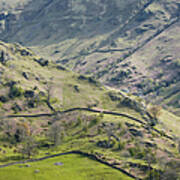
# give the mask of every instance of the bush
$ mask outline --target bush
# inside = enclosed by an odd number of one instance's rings
[[[95,116],[94,119],[91,120],[89,124],[89,127],[93,127],[94,126],[100,122],[101,118],[100,116]]]
[[[162,108],[159,106],[153,106],[149,108],[148,111],[149,113],[152,118],[157,120],[161,114],[161,112]]]
[[[9,95],[8,96],[13,99],[14,98],[21,96],[23,93],[23,92],[22,88],[14,86],[12,86],[11,88],[10,86]]]
[[[125,146],[125,142],[123,142],[119,141],[118,146],[118,150],[123,150]]]
[[[5,103],[8,101],[8,98],[4,96],[0,96],[0,102]]]
[[[37,148],[36,150],[37,145],[33,137],[31,136],[27,136],[23,144],[21,145],[23,145],[21,149],[19,150],[21,154],[22,152],[23,156],[26,155],[27,155],[28,158],[32,157],[31,156],[36,154],[37,152]]]
[[[81,117],[78,117],[77,120],[76,126],[81,126],[83,121]]]
[[[137,151],[136,150],[135,148],[129,148],[128,150],[131,156],[134,157],[135,156]]]
[[[131,156],[134,157],[135,157],[139,159],[144,159],[146,155],[146,153],[144,149],[142,147],[142,149],[138,146],[130,148],[128,150]]]

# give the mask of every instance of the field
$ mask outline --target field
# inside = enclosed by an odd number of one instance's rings
[[[60,180],[87,180],[85,179],[92,180],[108,180],[110,179],[117,180],[121,179],[126,180],[130,180],[132,179],[128,177],[117,170],[113,169],[112,168],[105,165],[103,165],[93,160],[87,158],[80,155],[66,155],[60,157],[49,159],[34,163],[23,164],[21,165],[16,165],[0,169],[0,179],[5,180],[3,179],[10,180],[47,180],[51,179],[56,180],[62,179]],[[55,165],[55,163],[62,163],[62,165],[58,166],[59,165]]]

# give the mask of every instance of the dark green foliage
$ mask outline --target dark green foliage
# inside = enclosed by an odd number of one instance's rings
[[[23,90],[19,87],[17,87],[14,85],[10,87],[8,96],[10,97],[8,98],[13,98],[11,99],[18,97],[19,97],[23,94]]]
[[[17,112],[22,111],[22,108],[16,103],[14,103],[11,108],[15,113],[19,113]]]
[[[137,151],[137,149],[135,148],[129,148],[128,150],[131,156],[134,157],[136,155]]]
[[[114,147],[115,143],[115,141],[111,139],[110,141],[108,140],[102,140],[97,142],[96,144],[98,147],[105,148],[110,148]]]
[[[118,144],[118,150],[123,150],[125,146],[125,142],[123,142],[119,141]]]
[[[130,71],[132,70],[127,69],[129,70],[121,70],[116,76],[111,78],[110,81],[111,81],[116,84],[117,83],[124,80],[126,77],[127,79],[132,72]]]
[[[83,80],[88,81],[88,82],[97,86],[101,84],[92,77],[84,76],[85,75],[81,75],[77,78],[80,80]]]
[[[0,95],[0,100],[2,103],[6,103],[8,100],[8,98],[7,97],[2,95],[1,97]]]
[[[111,91],[107,93],[109,94],[108,95],[112,101],[121,101],[122,98],[116,93],[112,91]]]
[[[147,157],[147,153],[150,157],[151,159],[151,161],[155,162],[155,156],[150,150],[143,147],[141,147],[138,145],[134,146],[136,147],[132,147],[128,149],[129,152],[132,157],[134,157],[138,159],[145,159],[146,161]]]
[[[35,93],[34,95],[34,91],[30,90],[26,90],[24,93],[24,97],[29,98],[30,98],[34,97]]]
[[[90,120],[90,122],[88,126],[90,128],[98,124],[102,118],[103,117],[98,116],[94,116],[92,120]]]
[[[80,117],[78,117],[77,120],[76,126],[81,126],[83,122],[82,118]]]

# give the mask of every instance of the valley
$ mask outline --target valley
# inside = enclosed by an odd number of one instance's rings
[[[0,179],[14,180],[35,179],[90,180],[128,180],[132,179],[153,180],[179,180],[180,174],[180,64],[180,37],[179,33],[180,23],[180,4],[178,0],[66,0],[33,0],[9,1],[0,1],[0,92]]]

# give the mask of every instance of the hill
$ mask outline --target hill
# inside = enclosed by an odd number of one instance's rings
[[[36,52],[44,57],[48,57],[57,63],[62,64],[77,72],[92,75],[106,85],[132,93],[143,97],[156,104],[161,103],[166,108],[178,115],[180,111],[179,97],[179,37],[177,33],[179,30],[179,11],[180,5],[178,0],[162,0],[158,1],[154,0],[123,0],[119,1],[115,0],[109,1],[76,1],[40,0],[38,1],[31,1],[27,4],[22,6],[21,11],[15,11],[6,16],[3,16],[6,25],[4,30],[1,34],[1,39],[12,42],[19,42],[31,47]]]
[[[160,177],[170,177],[169,173],[173,171],[174,176],[178,176],[179,169],[179,143],[178,139],[180,130],[180,118],[159,107],[148,104],[141,98],[127,93],[107,88],[90,76],[80,75],[37,55],[29,49],[17,44],[9,44],[2,42],[0,44],[0,67],[1,75],[0,92],[1,120],[0,139],[1,143],[0,148],[0,177],[12,179],[15,173],[18,179],[23,179],[25,174],[29,174],[28,178],[41,177],[43,178],[53,176],[57,179],[60,175],[56,174],[54,163],[60,163],[62,167],[61,171],[67,179],[67,172],[70,168],[76,179],[76,172],[82,172],[78,178],[95,178],[101,177],[100,171],[105,174],[104,178],[108,180],[109,176],[119,179],[122,177],[125,179],[137,178],[146,178],[147,176]],[[81,164],[80,169],[74,167],[73,162]],[[88,163],[90,167],[81,167],[83,163]],[[67,159],[62,156],[70,154]],[[93,169],[94,174],[89,172]],[[11,174],[7,173],[12,170]],[[164,168],[168,166],[168,170]],[[42,173],[46,169],[46,173]],[[52,169],[54,173],[51,174]]]

